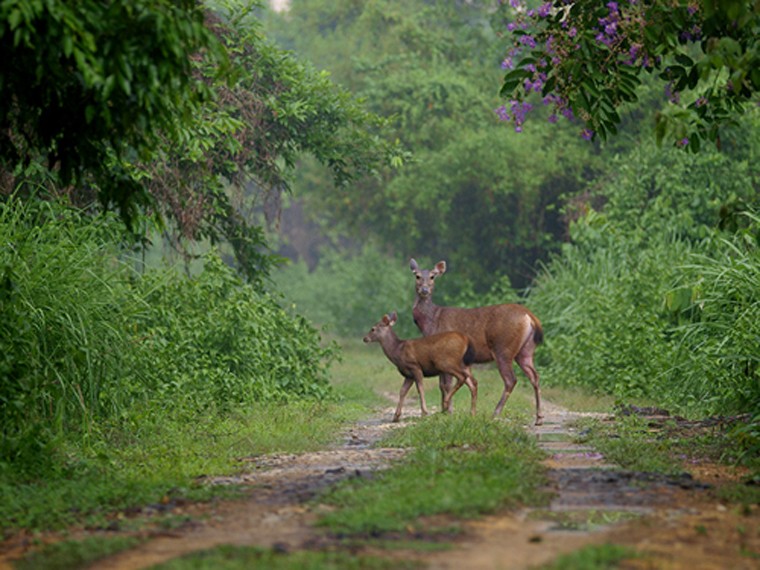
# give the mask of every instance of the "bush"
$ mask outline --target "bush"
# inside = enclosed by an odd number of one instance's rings
[[[108,216],[91,219],[77,211],[42,202],[21,203],[13,198],[0,203],[0,343],[0,427],[2,433],[0,459],[42,461],[50,454],[45,452],[51,433],[83,428],[96,417],[108,412],[111,403],[105,398],[104,387],[117,385],[132,347],[128,324],[142,307],[128,285],[131,274],[128,267],[118,261],[121,234],[118,223]]]
[[[731,175],[731,160],[711,153],[695,156],[665,154],[661,161],[645,154],[640,162],[620,168],[620,180],[602,192],[607,202],[601,212],[591,210],[571,227],[573,241],[541,272],[529,302],[545,324],[546,349],[539,356],[549,360],[547,376],[565,384],[581,384],[598,391],[623,397],[646,397],[679,412],[694,414],[730,413],[757,410],[760,400],[757,346],[760,322],[760,225],[756,216],[746,213],[758,204],[751,201],[752,183],[741,163]],[[712,168],[719,169],[723,178],[716,178]]]
[[[244,282],[213,253],[205,257],[204,271],[195,278],[168,279],[165,271],[147,274],[140,285],[149,308],[136,321],[136,333],[142,345],[145,361],[132,363],[139,373],[133,376],[134,385],[147,390],[153,397],[160,396],[168,403],[183,399],[193,406],[247,404],[257,401],[296,398],[323,398],[330,392],[326,370],[334,352],[332,348],[321,348],[318,332],[301,316],[289,316],[271,296]]]
[[[32,473],[53,464],[56,437],[93,434],[91,428],[104,418],[128,418],[132,410],[149,405],[194,413],[198,409],[267,400],[326,397],[330,392],[326,371],[334,351],[321,346],[318,333],[303,317],[288,315],[271,296],[245,283],[215,255],[206,256],[204,273],[191,280],[166,267],[143,276],[137,275],[120,245],[125,240],[121,223],[110,216],[91,217],[79,211],[51,203],[32,201],[25,204],[12,198],[0,203],[0,346],[0,468],[26,465]]]

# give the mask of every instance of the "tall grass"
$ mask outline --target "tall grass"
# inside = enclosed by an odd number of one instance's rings
[[[85,429],[91,420],[115,404],[104,398],[104,388],[117,384],[132,346],[132,337],[126,325],[145,307],[130,289],[130,269],[119,261],[120,230],[113,220],[106,216],[93,219],[85,218],[81,213],[43,202],[23,204],[10,200],[0,204],[0,312],[0,339],[3,349],[0,353],[0,421],[2,432],[0,458],[13,461],[25,458],[35,464],[46,457],[45,447],[50,433]]]
[[[243,281],[213,253],[206,257],[204,272],[189,279],[167,267],[143,275],[136,274],[125,252],[122,225],[110,216],[93,217],[58,204],[32,201],[26,203],[10,198],[0,203],[0,342],[0,472],[38,474],[63,463],[58,440],[88,440],[105,420],[124,420],[124,426],[146,406],[189,419],[193,414],[238,407],[258,402],[324,398],[330,394],[326,370],[335,350],[324,346],[318,332],[301,316],[288,314],[273,297]]]
[[[653,236],[644,244],[632,244],[625,233],[615,235],[615,228],[601,223],[596,230],[607,235],[588,244],[569,245],[541,274],[530,298],[533,307],[544,319],[550,377],[567,385],[581,385],[620,397],[647,397],[684,414],[733,413],[756,410],[760,399],[760,378],[758,371],[760,327],[760,249],[755,239],[757,226],[746,233],[693,242],[667,236]],[[583,223],[596,224],[593,215]]]

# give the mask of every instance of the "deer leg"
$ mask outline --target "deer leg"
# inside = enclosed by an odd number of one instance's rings
[[[446,392],[444,396],[443,407],[442,411],[446,411],[450,412],[451,401],[454,395],[459,389],[464,384],[467,382],[467,377],[463,375],[460,378],[459,374],[454,376],[458,379],[456,383],[451,389]]]
[[[495,418],[499,416],[509,396],[517,383],[517,379],[512,368],[512,359],[508,358],[504,355],[496,355],[495,359],[501,376],[504,382],[504,391],[495,409],[493,416]]]
[[[428,416],[428,410],[426,404],[424,393],[424,386],[423,382],[424,378],[421,371],[414,371],[414,379],[420,399],[421,411],[422,416]]]
[[[477,387],[477,382],[471,374],[468,368],[461,376],[455,375],[457,378],[457,382],[453,389],[447,393],[445,405],[449,407],[454,394],[460,389],[462,385],[467,385],[471,393],[471,415],[476,415]]]
[[[439,385],[441,393],[442,401],[442,411],[450,412],[450,398],[447,400],[446,396],[451,390],[453,386],[453,379],[451,375],[447,374],[441,374],[439,377]]]
[[[405,378],[400,391],[399,397],[399,401],[393,418],[393,422],[398,422],[401,416],[403,402],[413,382],[413,378]]]
[[[470,369],[468,367],[467,371],[468,377],[467,375],[466,383],[471,393],[471,415],[474,416],[476,415],[476,407],[478,387],[477,381],[471,373]]]
[[[532,351],[528,351],[522,350],[516,359],[517,363],[529,379],[533,387],[535,395],[536,413],[536,420],[535,425],[542,425],[543,421],[543,415],[541,411],[541,399],[539,381],[539,376],[534,366]]]

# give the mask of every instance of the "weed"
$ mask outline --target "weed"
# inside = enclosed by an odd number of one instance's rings
[[[611,544],[606,544],[602,545],[594,545],[585,547],[577,551],[559,557],[552,563],[542,566],[540,570],[612,570],[618,567],[620,562],[629,559],[638,557],[635,551],[629,548]]]
[[[473,418],[461,413],[451,416],[437,415],[412,424],[406,430],[396,430],[381,445],[412,447],[411,451],[400,465],[379,474],[371,480],[356,479],[347,481],[319,499],[324,502],[337,506],[337,510],[326,514],[320,522],[337,535],[364,534],[375,537],[391,532],[416,532],[422,529],[427,535],[431,529],[423,529],[420,517],[443,514],[459,517],[471,517],[524,503],[540,503],[544,497],[538,488],[544,481],[538,461],[542,455],[533,441],[520,429],[505,422],[495,422],[483,416]]]
[[[14,563],[15,570],[77,570],[84,567],[93,562],[119,552],[133,547],[139,543],[139,539],[132,537],[105,537],[98,536],[87,538],[81,541],[65,541],[52,544],[34,552]]]
[[[389,560],[372,556],[358,555],[329,551],[301,551],[290,553],[283,553],[259,548],[225,546],[190,555],[156,566],[154,570],[246,570],[251,569],[286,570],[409,570],[421,567],[421,564],[409,561]]]

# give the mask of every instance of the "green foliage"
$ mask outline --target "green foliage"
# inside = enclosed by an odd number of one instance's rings
[[[533,307],[544,319],[551,376],[570,384],[579,384],[622,397],[648,397],[684,413],[709,413],[755,409],[758,401],[758,379],[756,349],[758,310],[757,295],[758,249],[756,217],[735,213],[756,203],[751,174],[744,161],[715,153],[698,155],[643,151],[632,161],[621,163],[615,178],[599,191],[606,202],[600,213],[591,210],[571,227],[575,244],[567,244],[539,278],[530,298]],[[738,234],[720,233],[719,224],[729,229],[744,228]]]
[[[283,293],[285,302],[314,322],[326,327],[329,332],[348,337],[361,337],[385,314],[395,310],[400,316],[398,328],[400,337],[420,336],[412,322],[411,309],[414,296],[413,283],[407,261],[399,261],[382,254],[374,248],[368,245],[353,256],[343,256],[335,252],[328,252],[323,255],[318,266],[310,274],[304,262],[299,262],[277,270],[273,276],[276,290]]]
[[[632,548],[609,544],[587,546],[574,552],[560,556],[554,562],[542,566],[537,570],[613,570],[620,567],[620,562],[638,557],[637,553]]]
[[[65,541],[53,544],[31,554],[14,563],[13,568],[17,570],[74,570],[82,568],[99,559],[133,547],[139,543],[139,539],[132,537],[91,537],[81,541]]]
[[[169,400],[187,398],[200,406],[210,403],[218,405],[235,404],[292,397],[325,397],[329,391],[326,374],[331,350],[319,348],[319,335],[303,317],[291,317],[269,296],[258,293],[251,285],[245,284],[214,254],[206,256],[203,273],[194,278],[167,280],[164,274],[147,274],[144,279],[145,301],[154,309],[137,319],[135,332],[142,340],[143,349],[152,357],[145,363],[135,362],[134,366],[142,369],[149,390]]]
[[[585,138],[614,136],[621,121],[620,110],[637,99],[642,73],[655,74],[664,84],[671,104],[657,116],[657,141],[667,140],[696,152],[704,141],[720,142],[724,126],[737,123],[760,91],[760,46],[756,40],[760,14],[754,1],[717,2],[712,0],[696,2],[610,2],[582,1],[570,3],[557,0],[543,4],[536,10],[526,11],[523,2],[502,3],[502,14],[514,34],[504,67],[511,69],[504,78],[501,93],[510,98],[515,121],[521,123],[522,100],[537,91],[560,112],[571,111],[586,124]]]
[[[343,230],[363,241],[370,237],[388,248],[418,258],[445,258],[471,286],[480,295],[505,274],[515,286],[524,287],[533,275],[533,260],[546,257],[564,231],[557,206],[563,193],[577,191],[586,166],[590,172],[589,147],[574,145],[567,131],[553,132],[542,128],[520,135],[506,132],[493,111],[499,101],[491,86],[497,68],[500,43],[489,23],[490,2],[470,2],[386,0],[364,4],[350,1],[297,0],[282,17],[278,39],[332,72],[336,80],[352,87],[374,112],[393,118],[393,133],[415,158],[397,172],[381,170],[379,179],[364,179],[336,191],[314,180],[294,186],[317,217],[333,230]],[[459,290],[452,277],[451,290]]]
[[[408,570],[421,567],[418,562],[386,559],[367,555],[356,555],[330,551],[299,551],[288,555],[258,548],[227,546],[217,548],[180,558],[155,566],[156,570],[244,570],[248,569],[285,570]]]
[[[158,408],[182,410],[191,415],[194,410],[226,408],[268,400],[321,399],[330,394],[326,370],[335,350],[323,347],[317,331],[301,317],[287,314],[272,297],[245,283],[213,254],[207,255],[205,271],[191,280],[165,268],[140,277],[130,268],[116,244],[122,236],[121,226],[110,217],[92,219],[78,211],[42,202],[10,200],[0,203],[0,240],[9,246],[0,251],[0,306],[3,316],[0,326],[0,415],[2,430],[0,469],[35,472],[56,465],[55,440],[65,434],[79,434],[86,439],[103,419],[129,417],[137,405],[149,402]]]
[[[116,386],[133,350],[127,325],[142,309],[139,299],[130,290],[131,271],[118,260],[119,250],[114,244],[121,238],[119,228],[110,217],[91,219],[81,213],[50,204],[33,202],[23,205],[16,198],[0,203],[0,259],[0,346],[0,424],[2,431],[0,461],[29,462],[31,468],[50,462],[49,433],[85,428],[96,417],[109,413],[114,402],[110,401],[108,386]]]
[[[213,496],[227,496],[233,493],[229,487],[200,484],[202,475],[235,475],[241,471],[241,458],[268,453],[314,451],[334,441],[338,430],[366,410],[348,405],[303,400],[286,404],[261,402],[254,405],[222,410],[210,409],[196,413],[177,402],[172,408],[148,402],[124,411],[118,418],[102,419],[85,439],[77,432],[63,433],[49,450],[58,462],[57,470],[37,470],[31,478],[16,464],[0,470],[0,536],[18,529],[60,529],[72,524],[84,522],[96,529],[114,524],[113,513],[131,511],[164,501],[205,500]],[[121,524],[127,527],[141,523],[124,519]]]
[[[74,183],[83,186],[92,182],[99,186],[101,203],[117,205],[128,219],[135,217],[135,207],[146,203],[147,192],[126,173],[124,163],[147,155],[155,149],[159,131],[170,137],[177,133],[177,126],[195,112],[198,101],[209,93],[192,75],[191,57],[202,50],[222,66],[226,58],[212,33],[204,25],[204,12],[194,0],[171,2],[163,0],[106,3],[90,0],[73,3],[60,0],[34,2],[11,0],[0,5],[0,48],[5,55],[0,67],[3,96],[0,108],[0,162],[9,174],[38,160],[63,185]]]
[[[135,178],[148,185],[162,210],[175,223],[178,236],[191,239],[208,238],[211,242],[226,241],[231,245],[239,268],[249,281],[260,284],[268,274],[274,261],[267,253],[268,245],[259,224],[261,220],[250,212],[263,209],[269,219],[277,215],[281,194],[289,190],[298,157],[308,154],[330,169],[331,178],[326,185],[345,185],[354,178],[375,170],[386,164],[404,162],[398,143],[386,142],[387,121],[367,111],[361,102],[331,81],[327,74],[316,70],[275,46],[264,37],[249,3],[232,0],[226,2],[215,2],[212,26],[230,56],[230,68],[221,81],[218,75],[218,65],[213,58],[200,59],[196,69],[216,95],[206,102],[195,116],[181,124],[179,141],[165,139],[159,159],[140,166],[134,173]]]
[[[418,527],[420,517],[446,513],[462,517],[470,517],[506,506],[541,502],[542,476],[538,461],[541,455],[532,439],[520,428],[482,416],[474,418],[463,414],[451,416],[438,414],[397,432],[384,441],[382,445],[414,447],[401,463],[369,480],[360,478],[346,482],[319,500],[338,506],[336,511],[325,515],[321,522],[333,532],[344,534],[396,532]]]

